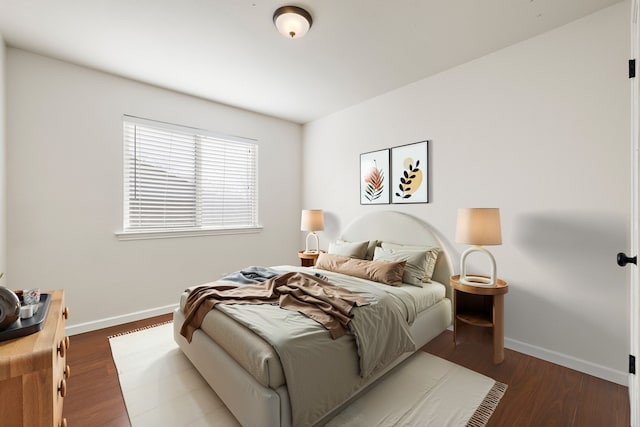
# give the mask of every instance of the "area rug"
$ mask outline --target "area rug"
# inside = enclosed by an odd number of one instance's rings
[[[328,422],[327,426],[380,426],[452,426],[485,426],[508,386],[492,379],[427,353],[418,352],[402,364]],[[179,349],[173,338],[173,325],[166,323],[109,338],[112,352],[126,406],[132,427],[184,426],[191,427],[219,426],[223,427],[240,425]]]

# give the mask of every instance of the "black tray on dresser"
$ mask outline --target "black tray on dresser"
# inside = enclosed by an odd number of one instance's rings
[[[32,317],[25,319],[19,319],[4,329],[0,331],[0,341],[4,341],[32,334],[39,331],[43,328],[49,305],[51,298],[51,294],[42,293],[40,296],[40,300],[37,311]]]

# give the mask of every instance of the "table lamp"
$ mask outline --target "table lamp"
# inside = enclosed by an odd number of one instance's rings
[[[501,235],[500,216],[498,208],[459,208],[458,211],[456,233],[456,242],[474,245],[463,252],[460,262],[460,283],[478,286],[491,286],[495,285],[497,281],[496,270],[496,263],[493,255],[482,245],[501,245]],[[475,252],[481,252],[487,255],[490,261],[491,267],[491,273],[489,277],[478,275],[468,275],[466,271],[466,260],[469,255]]]
[[[320,252],[319,247],[319,239],[316,231],[324,230],[323,210],[302,210],[301,221],[301,231],[310,231],[306,238],[305,249],[304,254],[315,254]],[[315,238],[315,249],[309,249],[309,236]]]

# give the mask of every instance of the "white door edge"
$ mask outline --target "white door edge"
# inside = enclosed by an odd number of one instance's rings
[[[637,256],[640,239],[639,196],[640,186],[638,169],[640,160],[639,156],[640,120],[639,100],[640,96],[638,81],[640,77],[637,72],[640,55],[640,0],[632,0],[631,5],[631,58],[636,60],[636,77],[630,79],[631,93],[631,163],[632,184],[631,186],[630,257]],[[640,279],[637,265],[630,265],[630,288],[629,292],[630,310],[630,354],[638,357],[640,342],[640,303],[639,299],[640,293]],[[629,374],[630,424],[634,427],[640,427],[640,382],[638,374]]]

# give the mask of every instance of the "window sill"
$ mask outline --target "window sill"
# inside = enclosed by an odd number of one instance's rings
[[[249,234],[261,233],[263,227],[258,225],[257,227],[243,228],[215,229],[189,230],[173,230],[151,231],[121,231],[115,233],[116,238],[121,241],[134,240],[159,239],[172,238],[197,237],[201,236],[224,235]]]

